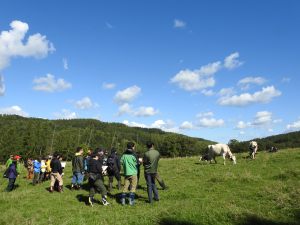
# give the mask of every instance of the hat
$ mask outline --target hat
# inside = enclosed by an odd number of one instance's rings
[[[16,155],[15,155],[13,159],[15,160],[19,160],[21,157],[22,156]]]

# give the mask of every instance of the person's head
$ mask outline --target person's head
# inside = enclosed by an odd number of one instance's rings
[[[21,157],[22,156],[16,155],[13,157],[13,160],[19,161]]]
[[[13,159],[14,157],[14,155],[10,155],[10,159]]]
[[[92,149],[90,147],[87,152],[87,156],[88,154],[90,156],[92,153]]]
[[[111,153],[116,153],[116,148],[113,147],[111,150]]]
[[[154,147],[154,143],[151,141],[147,141],[146,145],[149,150],[151,148]]]
[[[81,147],[77,147],[76,152],[76,153],[81,154],[83,154],[83,148]]]
[[[134,150],[135,144],[132,142],[128,142],[127,145],[127,149],[131,149]]]
[[[100,159],[99,158],[99,154],[96,152],[95,152],[91,154],[91,158],[95,159],[96,160]]]
[[[53,157],[58,159],[60,155],[58,154],[60,153],[56,152],[53,154]]]

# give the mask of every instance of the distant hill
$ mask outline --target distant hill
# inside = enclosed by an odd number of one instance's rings
[[[100,147],[109,150],[114,146],[120,153],[124,150],[128,141],[135,141],[138,153],[146,150],[145,144],[149,140],[153,141],[163,156],[168,157],[198,155],[204,151],[207,145],[214,142],[199,138],[194,138],[179,134],[166,132],[159,129],[152,129],[133,127],[129,127],[120,123],[112,123],[102,122],[98,120],[88,119],[52,120],[33,118],[29,118],[13,115],[0,115],[0,160],[4,160],[11,154],[21,154],[24,158],[41,156],[53,153],[55,151],[61,152],[66,158],[70,158],[74,153],[74,149],[78,146],[82,146],[86,148],[90,147],[94,149]]]
[[[271,147],[277,147],[278,149],[295,148],[299,148],[300,146],[300,131],[295,131],[297,132],[292,132],[283,134],[275,135],[263,138],[252,139],[258,142],[259,148],[261,150],[270,150]],[[235,152],[239,152],[248,151],[248,149],[249,141],[241,142],[236,141],[238,140],[231,140],[229,144],[230,144],[231,149]]]

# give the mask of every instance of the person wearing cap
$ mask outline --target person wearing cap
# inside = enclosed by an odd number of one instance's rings
[[[121,204],[125,206],[126,200],[126,195],[128,191],[129,186],[130,187],[129,194],[129,205],[134,205],[135,194],[137,183],[137,163],[138,165],[137,159],[134,152],[135,144],[132,142],[128,142],[127,145],[127,149],[123,154],[120,161],[124,171],[125,180],[123,189],[121,197]]]
[[[89,172],[89,183],[90,189],[89,196],[88,200],[90,205],[93,206],[94,201],[95,203],[94,196],[97,190],[102,196],[102,203],[104,206],[109,205],[108,201],[107,200],[107,191],[105,185],[104,187],[103,178],[102,163],[99,159],[100,157],[99,152],[95,152],[91,155],[91,159],[89,161],[88,174]]]
[[[149,203],[153,203],[153,198],[155,201],[159,201],[159,197],[157,188],[155,184],[156,175],[157,175],[158,162],[160,157],[160,153],[156,150],[155,151],[153,142],[148,141],[146,145],[147,145],[148,150],[144,155],[143,159],[144,171],[145,178],[147,185],[148,199]],[[153,197],[152,199],[152,194],[154,194],[154,199]]]

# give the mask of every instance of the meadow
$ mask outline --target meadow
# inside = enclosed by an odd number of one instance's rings
[[[113,224],[149,224],[167,225],[230,224],[241,225],[260,224],[275,225],[300,224],[300,149],[287,149],[274,153],[260,152],[255,160],[246,159],[247,153],[237,154],[237,165],[233,165],[229,160],[224,167],[221,157],[217,158],[219,164],[210,164],[199,161],[199,157],[165,159],[161,159],[159,171],[169,188],[165,190],[159,189],[160,201],[151,205],[146,202],[147,197],[145,181],[141,174],[140,187],[137,191],[138,196],[135,206],[122,206],[118,203],[117,198],[119,192],[115,187],[108,199],[111,204],[107,207],[96,203],[94,207],[87,206],[88,194],[88,188],[86,184],[83,190],[75,191],[68,189],[71,182],[71,170],[70,162],[66,167],[64,179],[65,184],[64,193],[50,193],[46,190],[49,186],[49,181],[33,187],[31,182],[23,178],[26,173],[25,167],[17,180],[18,187],[10,193],[4,192],[8,181],[2,177],[0,181],[0,224],[52,224],[56,225]],[[95,198],[100,200],[99,193]],[[3,167],[0,173],[3,174]]]

